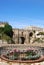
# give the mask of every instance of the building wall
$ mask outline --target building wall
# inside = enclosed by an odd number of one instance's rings
[[[34,38],[37,34],[36,33],[43,32],[44,32],[42,28],[33,28],[32,26],[32,30],[29,29],[31,28],[27,29],[18,29],[14,28],[13,30],[14,34],[13,33],[13,38],[15,42],[15,44],[21,44],[21,40],[22,42],[21,37],[23,37],[25,38],[24,44],[27,44],[32,43],[35,38]],[[31,40],[30,42],[30,37],[29,36],[30,32],[34,33],[33,34],[33,38],[32,36]],[[35,34],[34,31],[36,32]]]
[[[13,33],[13,38],[16,44],[19,43],[17,44],[21,44],[21,38],[20,40],[21,37],[25,38],[24,44],[27,43],[29,43],[29,33],[33,31],[29,30],[27,30],[21,29],[13,29],[14,35]]]

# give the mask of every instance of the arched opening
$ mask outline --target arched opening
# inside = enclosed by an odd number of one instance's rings
[[[31,40],[33,35],[33,32],[30,32],[29,35],[29,44]]]
[[[33,32],[30,32],[29,35],[31,38],[33,36]]]
[[[20,37],[20,43],[23,44],[24,44],[25,40],[25,38],[24,37]]]

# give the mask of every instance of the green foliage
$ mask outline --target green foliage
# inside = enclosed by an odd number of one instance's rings
[[[37,31],[33,30],[34,33]]]
[[[4,34],[2,38],[2,39],[7,41],[7,43],[10,39],[11,41],[11,38],[5,34]]]
[[[14,59],[15,57],[18,58],[19,57],[19,53],[15,52],[14,55]]]
[[[4,27],[0,27],[0,39],[5,40],[9,43],[10,42],[14,43],[14,41],[12,39],[13,35],[12,26],[7,23],[6,23]]]
[[[36,38],[35,41],[39,41],[40,39],[41,38]]]
[[[32,51],[28,51],[27,54],[27,56],[31,56],[36,55],[36,53]]]
[[[36,60],[36,59],[40,58],[40,55],[37,53],[33,51],[29,51],[28,50],[26,59],[32,60]]]
[[[44,43],[43,39],[38,38],[34,38],[36,39],[32,42]]]
[[[0,27],[0,33],[4,33],[4,27]]]
[[[12,26],[8,24],[5,24],[4,31],[4,33],[12,38],[13,35]]]
[[[28,59],[32,60],[36,60],[40,58],[40,55],[37,54],[33,56],[28,56]]]
[[[37,53],[34,51],[31,50],[27,52],[24,52],[23,51],[23,55],[25,53],[27,55],[25,57],[19,56],[22,54],[20,52],[16,52],[8,53],[6,56],[11,60],[19,60],[17,59],[26,60],[36,60],[40,58],[41,57],[39,53]]]
[[[36,35],[44,35],[44,32],[40,32]]]

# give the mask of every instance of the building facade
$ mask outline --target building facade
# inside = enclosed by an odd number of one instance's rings
[[[13,39],[14,39],[15,43],[18,43],[18,44],[28,44],[33,42],[33,40],[35,36],[35,32],[40,32],[40,31],[43,31],[43,29],[33,29],[32,31],[31,29],[16,29],[17,28],[13,29],[14,34],[13,34]],[[30,34],[33,34],[33,36],[30,37]],[[30,41],[31,38],[31,41]],[[35,32],[34,31],[35,31]]]

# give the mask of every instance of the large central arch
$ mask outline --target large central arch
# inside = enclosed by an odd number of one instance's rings
[[[21,36],[20,39],[20,44],[24,44],[25,40],[25,37]]]

